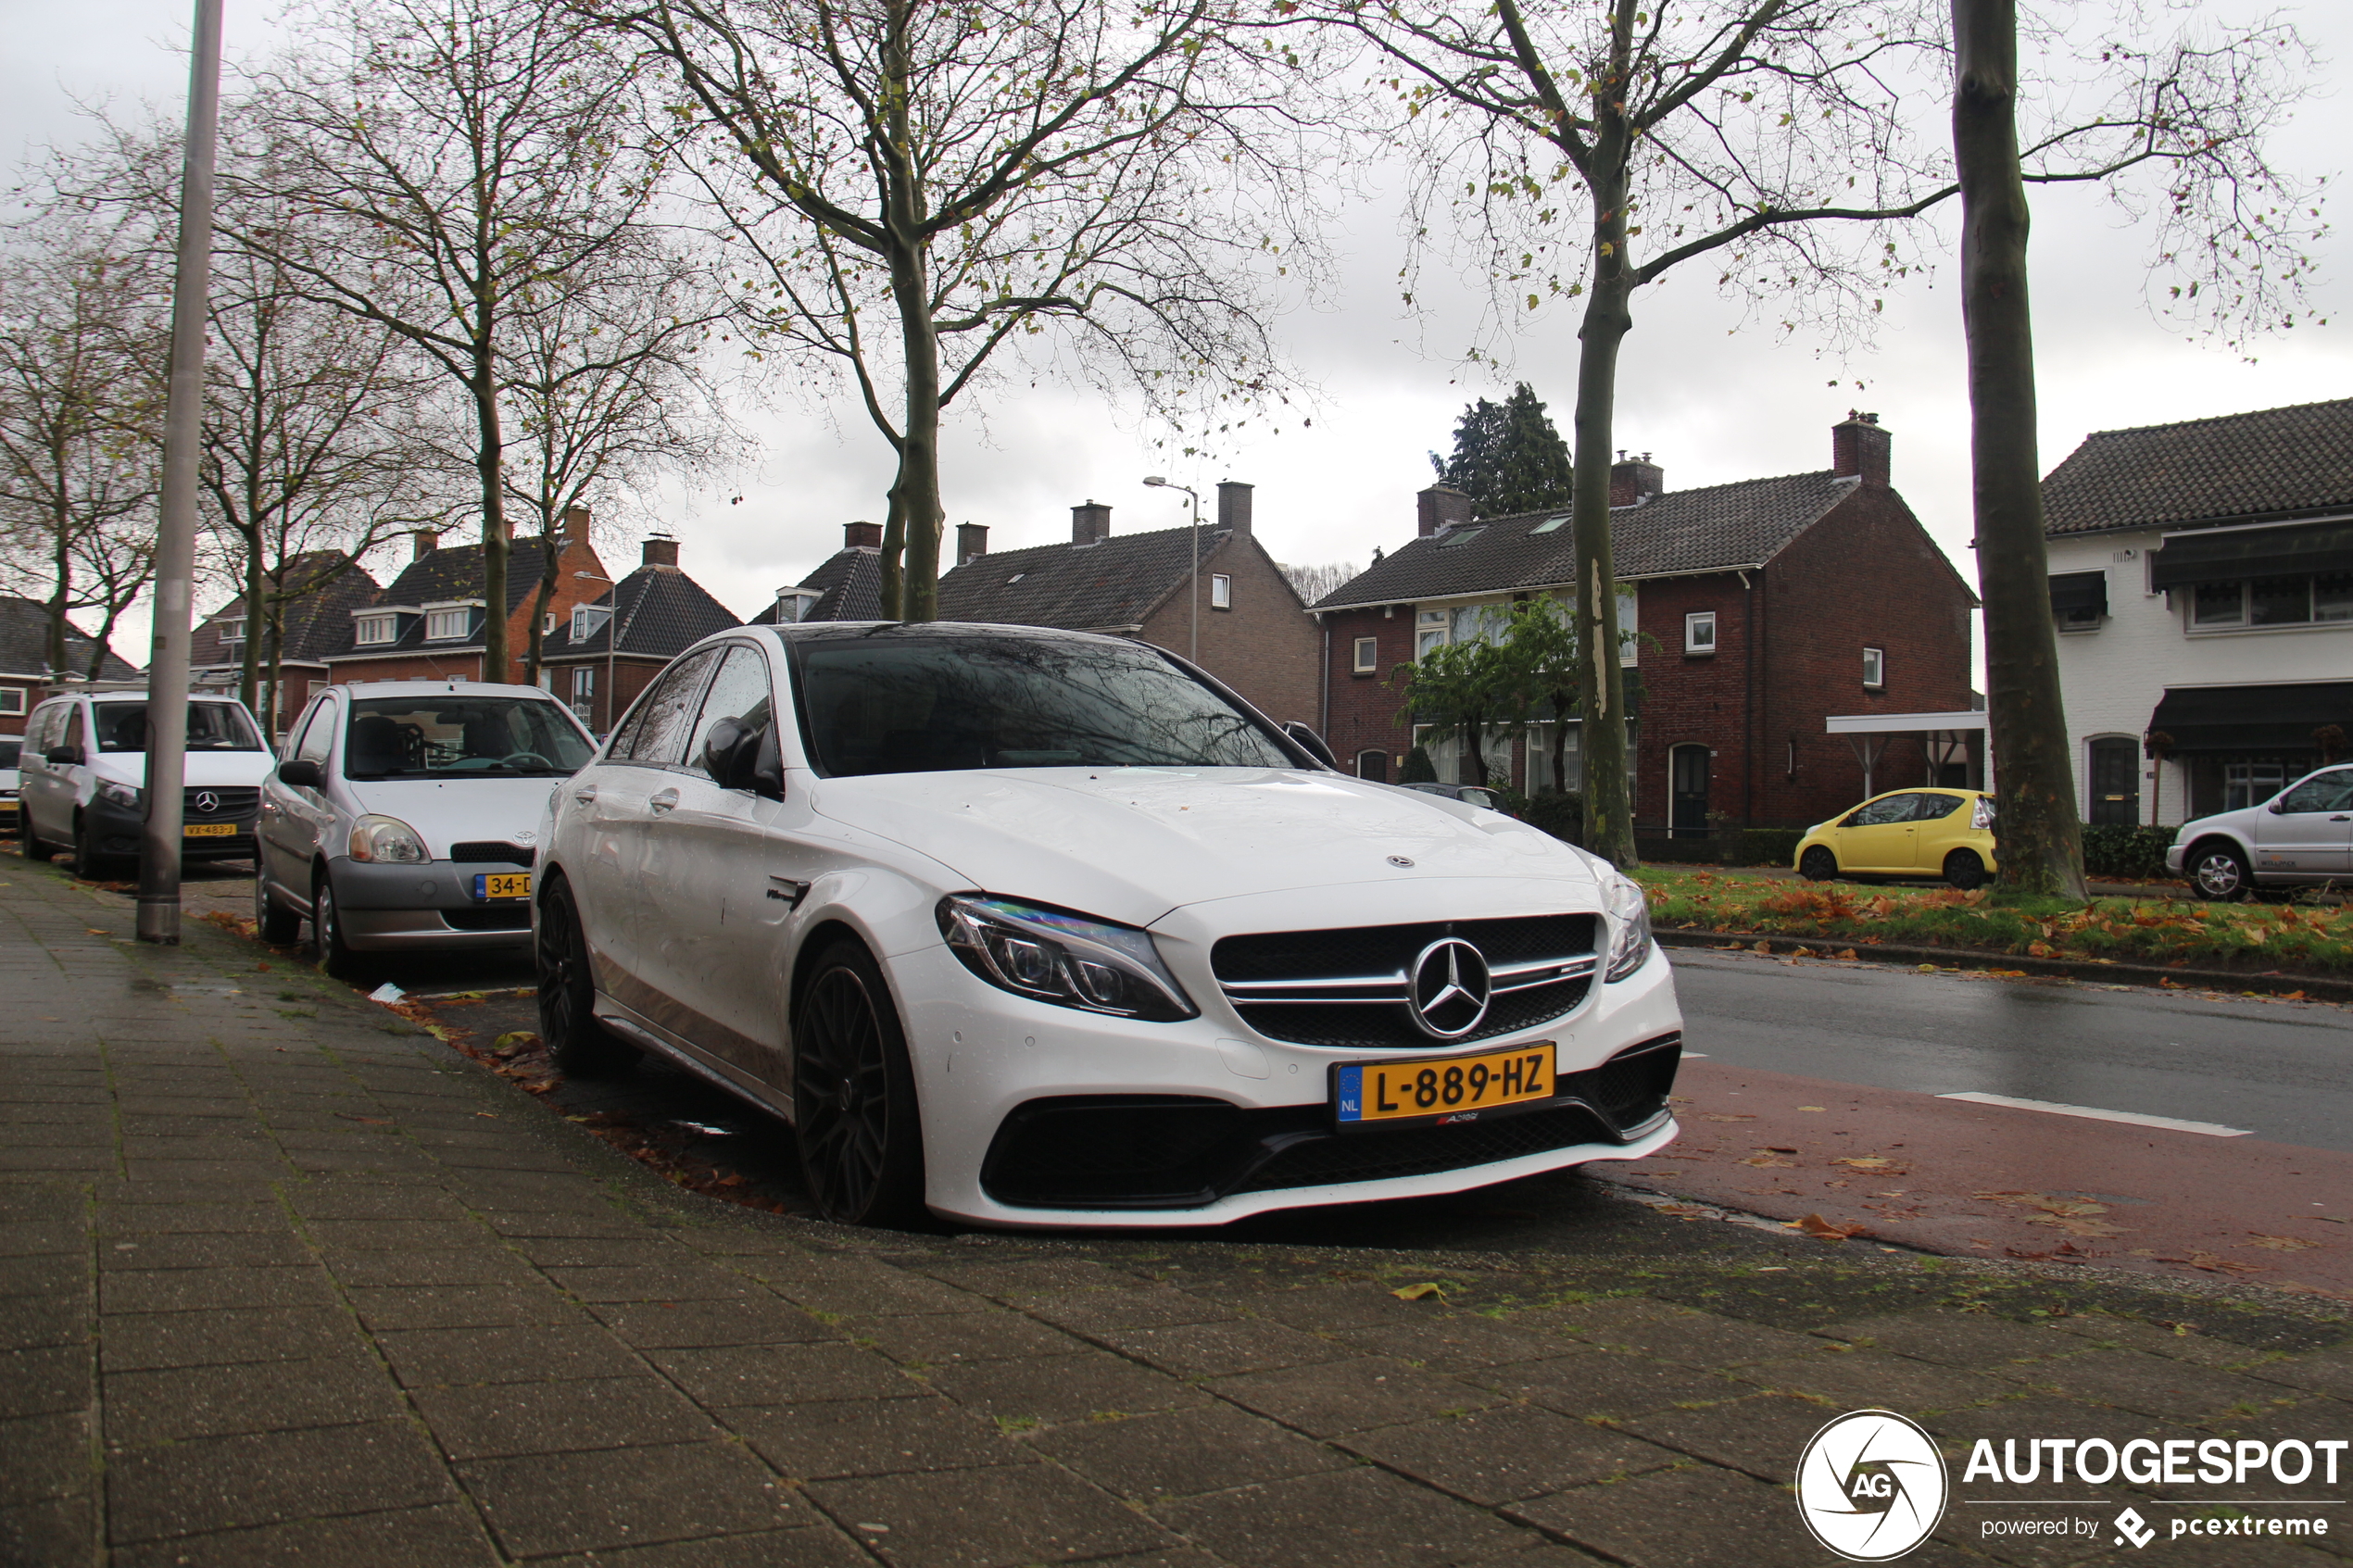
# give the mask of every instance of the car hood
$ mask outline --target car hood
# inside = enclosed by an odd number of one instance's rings
[[[951,869],[975,889],[1056,905],[1141,927],[1189,903],[1307,887],[1387,883],[1407,884],[1435,877],[1563,878],[1593,887],[1592,865],[1569,846],[1514,820],[1441,797],[1322,772],[1253,769],[1066,768],[866,775],[817,781],[812,805],[824,816],[905,846]]]
[[[494,841],[533,846],[552,789],[564,781],[553,777],[453,780],[343,781],[341,790],[355,811],[394,817],[416,829],[435,859],[447,858],[451,844],[463,841]]]
[[[190,788],[258,786],[275,766],[277,759],[264,751],[191,751],[184,756],[184,785]],[[146,752],[100,752],[90,762],[91,771],[98,776],[142,788],[145,787],[148,760]]]

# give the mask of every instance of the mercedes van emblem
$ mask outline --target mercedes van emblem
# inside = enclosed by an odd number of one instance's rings
[[[199,812],[208,814],[215,812],[219,809],[220,802],[218,794],[212,791],[199,791],[194,797],[194,805]]]
[[[1416,959],[1411,972],[1407,1008],[1419,1028],[1435,1038],[1452,1041],[1472,1032],[1483,1019],[1491,998],[1491,979],[1488,964],[1480,951],[1467,941],[1449,936],[1428,945]]]

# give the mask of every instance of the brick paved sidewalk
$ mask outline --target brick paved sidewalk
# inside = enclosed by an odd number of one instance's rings
[[[0,862],[0,1563],[334,1568],[513,1562],[977,1568],[1088,1560],[1142,1568],[1529,1567],[1611,1559],[1645,1567],[1820,1563],[1786,1490],[1804,1440],[1831,1414],[1869,1404],[1902,1409],[1961,1449],[1977,1435],[2348,1436],[2353,1371],[2344,1323],[2288,1308],[2015,1274],[1677,1219],[1596,1197],[1593,1250],[1574,1258],[1466,1260],[1170,1237],[1109,1240],[859,1234],[747,1213],[678,1193],[524,1097],[343,990],[199,924],[181,950],[138,948],[121,905],[23,862]],[[2108,1543],[1984,1542],[1959,1509],[1911,1562],[2079,1561]],[[2268,1540],[2207,1562],[2321,1564],[2340,1559]],[[2158,1517],[2187,1490],[2092,1488]],[[1408,1302],[1391,1287],[1427,1279],[1446,1288]],[[2202,1324],[2180,1333],[2095,1308]]]

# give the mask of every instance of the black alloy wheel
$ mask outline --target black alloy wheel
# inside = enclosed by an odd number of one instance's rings
[[[1807,849],[1801,858],[1798,869],[1801,876],[1810,881],[1820,882],[1835,879],[1839,873],[1838,862],[1833,852],[1826,847],[1817,845]]]
[[[2185,863],[2191,884],[2200,898],[2211,901],[2231,901],[2246,896],[2253,887],[2252,871],[2240,852],[2226,840],[2207,840],[2194,847]]]
[[[564,878],[554,878],[540,899],[535,945],[537,983],[537,1007],[541,1038],[556,1066],[567,1074],[583,1077],[614,1076],[626,1072],[639,1060],[636,1049],[607,1030],[594,1016],[594,982],[588,947],[575,901]]]
[[[862,944],[843,938],[818,955],[793,1020],[794,1117],[800,1163],[811,1198],[822,1218],[842,1224],[901,1225],[921,1218],[924,1179],[919,1113],[904,1037],[878,966]]]
[[[283,906],[271,892],[261,860],[257,854],[255,865],[255,915],[257,933],[259,939],[273,946],[287,946],[296,941],[300,934],[301,917],[296,911]]]
[[[1987,870],[1981,856],[1969,849],[1956,849],[1946,856],[1943,868],[1944,879],[1953,888],[1967,891],[1982,886],[1987,880]]]
[[[314,944],[321,968],[333,978],[355,984],[370,975],[369,959],[348,946],[329,875],[322,870],[314,882],[312,919]]]

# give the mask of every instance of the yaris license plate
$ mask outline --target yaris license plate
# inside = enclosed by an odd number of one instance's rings
[[[530,873],[484,873],[473,877],[473,896],[479,899],[499,899],[524,898],[530,897],[532,878]]]
[[[1409,1121],[1475,1120],[1478,1112],[1547,1099],[1554,1096],[1554,1042],[1542,1041],[1497,1051],[1441,1059],[1344,1064],[1334,1069],[1335,1119],[1341,1129],[1376,1123]]]

